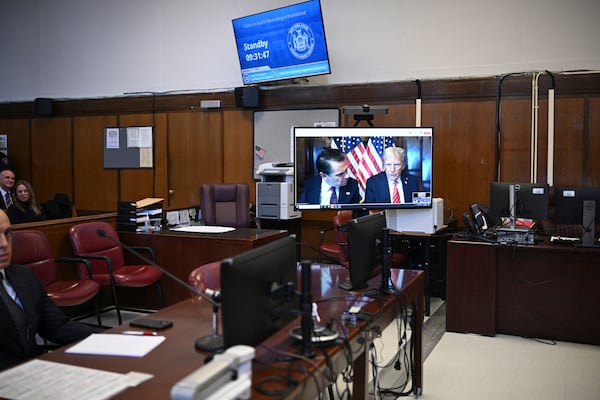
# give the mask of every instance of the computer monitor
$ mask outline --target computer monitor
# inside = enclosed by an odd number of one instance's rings
[[[549,185],[545,183],[522,183],[500,182],[492,182],[490,188],[490,214],[494,217],[510,217],[513,210],[515,218],[524,218],[536,220],[548,220],[549,198]],[[510,188],[513,184],[515,189],[514,200],[514,204],[510,204]]]
[[[300,309],[294,293],[297,287],[296,239],[294,234],[228,259],[223,260],[221,264],[221,295],[223,338],[225,348],[241,344],[256,346],[290,322],[298,315],[292,311]]]
[[[586,188],[580,187],[555,187],[554,204],[555,209],[554,220],[555,224],[573,224],[582,225],[583,231],[582,244],[589,245],[593,243],[596,230],[596,225],[600,225],[600,187],[590,187]]]
[[[350,220],[347,224],[348,242],[348,253],[350,276],[350,281],[346,281],[339,284],[340,288],[347,290],[353,290],[367,287],[367,281],[381,272],[382,252],[382,241],[383,231],[386,226],[386,219],[383,211]]]

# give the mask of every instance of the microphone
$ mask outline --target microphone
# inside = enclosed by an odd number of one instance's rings
[[[158,269],[164,274],[168,276],[187,289],[191,291],[210,303],[215,307],[219,307],[218,302],[213,299],[213,296],[205,294],[197,288],[190,285],[176,276],[172,273],[141,254],[139,252],[108,234],[104,229],[98,229],[96,232],[98,236],[109,239],[116,244],[120,246],[129,252],[142,260],[148,264]]]
[[[110,235],[103,229],[98,229],[96,232],[98,236],[108,239],[115,243],[139,258],[148,264],[156,268],[169,277],[178,283],[207,301],[213,305],[213,334],[198,338],[195,343],[195,349],[203,351],[214,352],[224,349],[223,337],[218,334],[218,314],[220,298],[221,294],[219,290],[206,289],[205,293],[194,287],[176,276],[169,271],[147,258],[131,247],[123,243]]]

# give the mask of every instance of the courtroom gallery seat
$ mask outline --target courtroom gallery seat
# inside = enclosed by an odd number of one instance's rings
[[[160,282],[163,273],[150,265],[144,264],[126,264],[122,247],[108,238],[111,237],[120,242],[118,234],[112,225],[106,222],[87,222],[71,226],[68,232],[75,256],[88,258],[92,265],[92,278],[103,286],[111,286],[113,301],[117,312],[118,322],[122,323],[120,308],[116,290],[116,286],[129,287],[144,287],[156,284],[160,299],[160,306],[164,307],[164,299]],[[147,252],[151,261],[155,261],[154,251],[148,247],[131,247],[135,250]],[[87,273],[84,267],[80,265],[79,270],[80,278]],[[98,230],[103,230],[107,237],[98,236]]]
[[[200,188],[200,207],[202,214],[202,219],[206,225],[217,225],[235,227],[251,227],[250,212],[249,189],[248,184],[242,183],[210,183],[208,184],[202,184]]]
[[[94,305],[99,327],[101,323],[96,297],[101,287],[96,281],[91,280],[91,265],[88,261],[76,258],[61,257],[55,260],[49,241],[43,232],[35,230],[17,230],[12,232],[12,242],[13,246],[12,259],[14,263],[30,268],[43,284],[51,300],[60,307],[69,307],[82,305],[92,299],[95,299]],[[84,272],[79,280],[58,280],[57,263],[76,263],[81,266],[82,260]]]

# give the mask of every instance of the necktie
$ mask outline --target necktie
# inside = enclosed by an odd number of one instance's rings
[[[332,191],[330,199],[330,204],[337,204],[338,200],[337,198],[336,191],[335,187],[332,187],[331,190]]]
[[[23,309],[17,303],[8,293],[5,288],[3,281],[5,277],[3,273],[0,273],[0,298],[8,310],[11,317],[14,322],[16,330],[24,346],[26,346],[28,340],[27,339],[27,318],[25,313]]]
[[[6,206],[7,208],[11,206],[12,204],[12,200],[11,196],[9,192],[6,192],[5,195],[5,200]]]
[[[398,184],[397,180],[395,181],[394,182],[392,203],[396,203],[394,204],[400,203],[400,197],[398,189]]]

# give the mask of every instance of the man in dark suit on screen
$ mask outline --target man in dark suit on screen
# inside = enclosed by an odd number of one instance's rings
[[[384,150],[383,157],[383,171],[367,179],[365,194],[365,203],[412,203],[412,193],[419,191],[419,183],[416,178],[405,171],[405,149],[398,147],[388,147]]]
[[[300,196],[299,203],[319,204],[323,205],[342,204],[353,204],[361,202],[360,195],[357,181],[348,175],[348,163],[345,154],[338,149],[327,148],[322,150],[317,159],[316,164],[318,175],[307,179],[304,183],[304,190]]]
[[[49,297],[43,285],[37,278],[30,269],[11,263],[12,251],[12,243],[11,238],[12,230],[10,222],[5,212],[0,209],[0,272],[1,276],[0,299],[0,371],[43,353],[42,349],[37,345],[35,335],[36,333],[54,343],[62,345],[71,343],[83,339],[98,330],[89,326],[75,322],[68,318],[59,307],[55,305]]]

